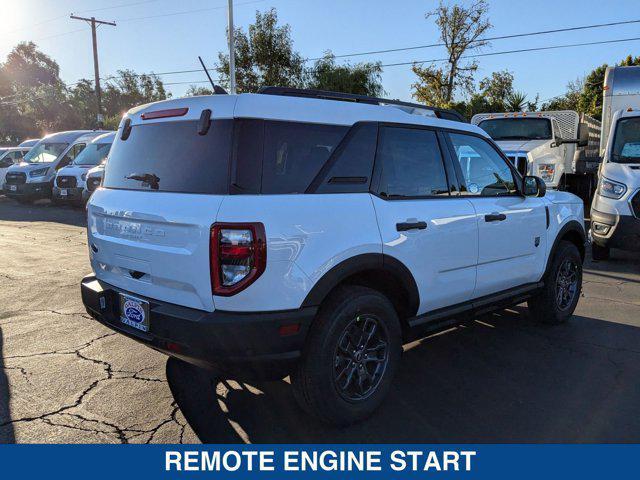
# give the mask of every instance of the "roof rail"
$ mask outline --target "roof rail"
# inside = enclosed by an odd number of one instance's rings
[[[466,122],[465,118],[456,111],[429,106],[421,104],[354,94],[312,89],[303,89],[284,87],[279,87],[265,86],[258,90],[258,94],[301,97],[352,102],[376,105],[392,105],[414,110],[427,110],[432,112],[438,118],[454,121]],[[410,110],[409,113],[414,113]]]

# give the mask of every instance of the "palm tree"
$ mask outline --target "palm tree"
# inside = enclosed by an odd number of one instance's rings
[[[526,99],[526,94],[518,91],[511,92],[506,98],[506,106],[508,111],[512,111],[519,112],[524,110],[527,104]]]

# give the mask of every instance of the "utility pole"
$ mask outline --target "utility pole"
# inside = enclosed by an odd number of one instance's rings
[[[90,23],[92,31],[93,54],[94,62],[95,87],[97,103],[97,128],[102,128],[103,126],[102,104],[101,99],[101,92],[99,72],[98,54],[97,45],[97,35],[96,31],[98,26],[105,25],[116,26],[116,22],[111,22],[98,20],[94,17],[88,18],[71,15],[70,18],[72,19],[85,21]]]
[[[228,22],[229,52],[230,86],[230,94],[236,94],[236,83],[235,60],[235,50],[233,16],[233,0],[228,0]]]

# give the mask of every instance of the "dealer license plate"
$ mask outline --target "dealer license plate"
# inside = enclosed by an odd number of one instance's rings
[[[145,332],[149,332],[149,303],[144,300],[124,294],[120,294],[120,321],[129,326]]]
[[[10,191],[17,191],[17,186],[15,185],[10,185],[9,188]]]
[[[63,196],[67,196],[68,194],[67,189],[60,189],[60,195]]]

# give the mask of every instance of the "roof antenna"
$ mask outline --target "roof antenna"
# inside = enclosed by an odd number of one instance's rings
[[[201,64],[203,69],[207,75],[208,79],[212,86],[214,95],[215,94],[227,94],[227,92],[221,87],[217,85],[215,85],[208,71],[208,70],[200,56],[198,56],[198,58]]]

